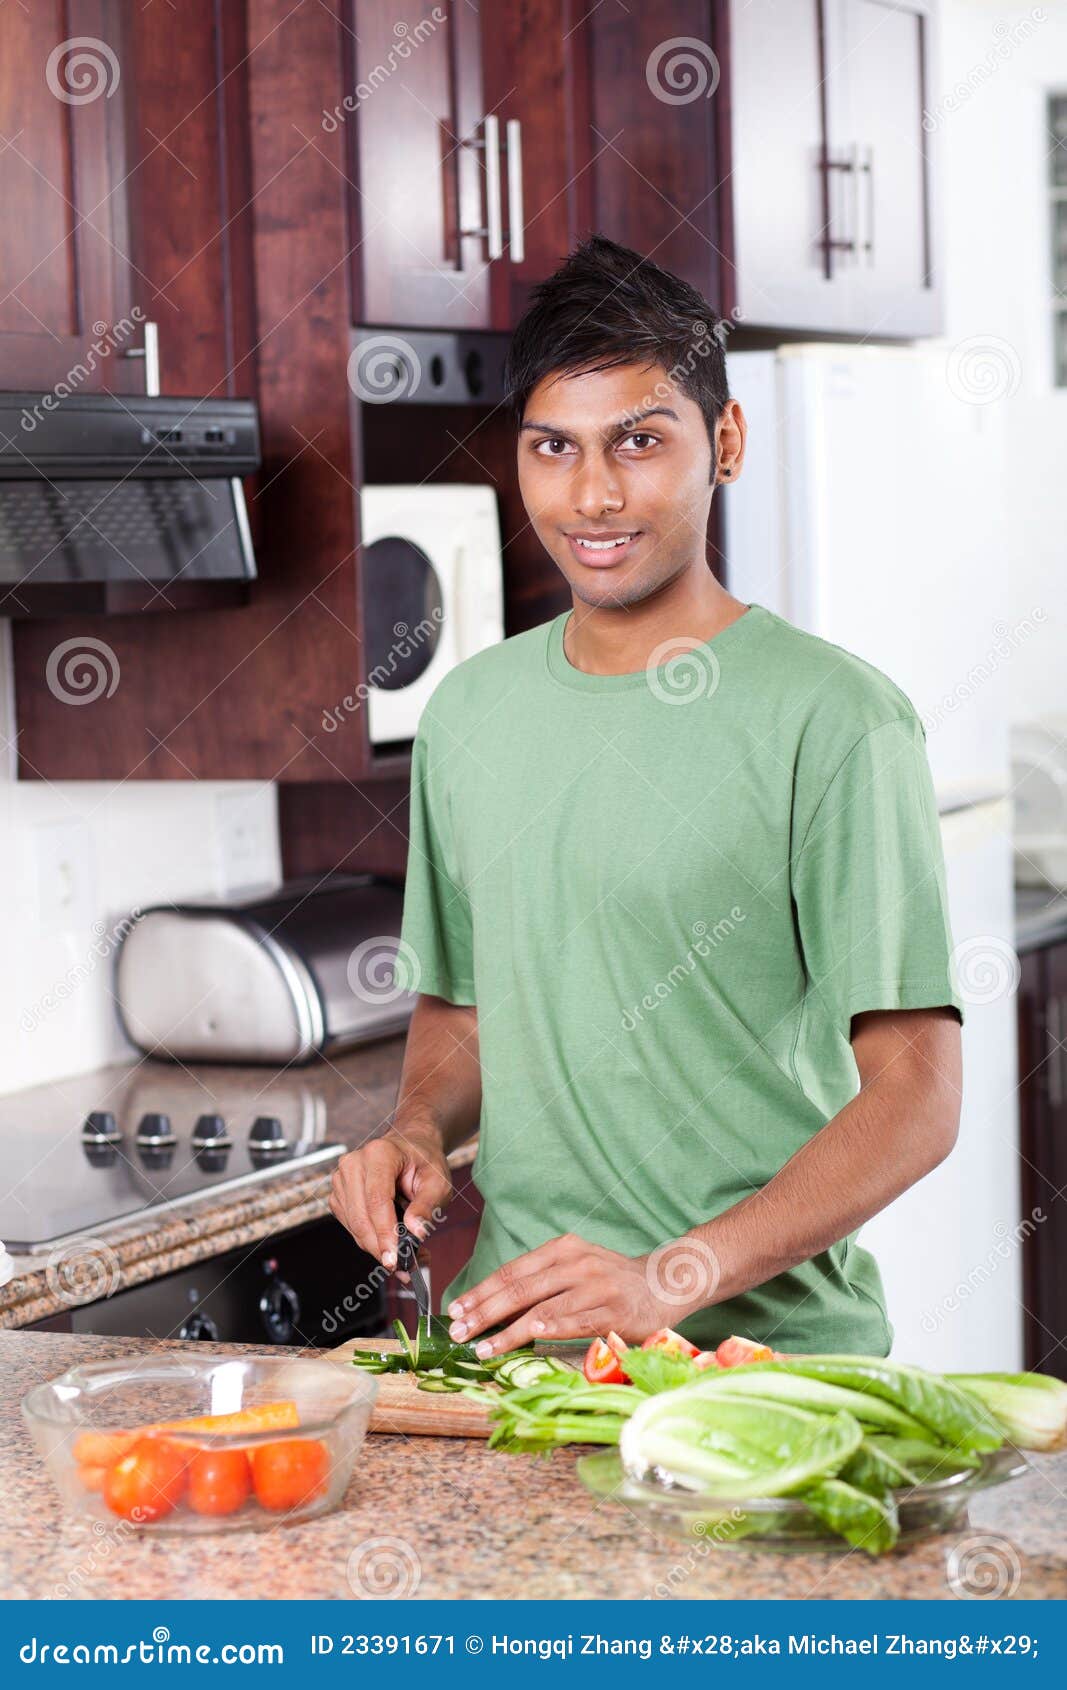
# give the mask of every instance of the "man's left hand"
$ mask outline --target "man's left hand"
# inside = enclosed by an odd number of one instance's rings
[[[631,1258],[569,1233],[550,1241],[504,1265],[448,1306],[451,1336],[458,1341],[471,1341],[487,1328],[500,1325],[503,1329],[475,1346],[479,1357],[496,1355],[527,1343],[596,1336],[611,1331],[634,1343],[713,1301],[719,1276],[713,1250],[691,1236],[661,1247],[647,1256]]]

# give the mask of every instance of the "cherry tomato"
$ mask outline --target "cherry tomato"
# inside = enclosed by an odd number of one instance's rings
[[[244,1450],[202,1449],[193,1454],[188,1471],[188,1500],[190,1506],[197,1514],[215,1516],[235,1513],[250,1495],[252,1480],[248,1456]]]
[[[672,1329],[662,1328],[644,1340],[641,1348],[646,1349],[661,1348],[670,1352],[674,1352],[686,1357],[697,1357],[700,1348]]]
[[[698,1370],[716,1370],[720,1366],[715,1351],[702,1351],[693,1358],[694,1367]]]
[[[586,1353],[583,1364],[583,1374],[587,1381],[594,1384],[619,1384],[628,1382],[627,1375],[622,1371],[617,1352],[602,1338],[596,1337],[591,1343]]]
[[[187,1452],[161,1438],[150,1437],[140,1439],[108,1469],[103,1488],[104,1500],[111,1511],[128,1520],[152,1523],[170,1513],[182,1498],[186,1488]]]
[[[282,1512],[294,1509],[318,1496],[325,1490],[329,1468],[329,1458],[325,1446],[316,1440],[292,1439],[259,1446],[251,1451],[252,1477],[256,1498],[265,1509]]]
[[[728,1368],[753,1362],[773,1360],[774,1354],[770,1347],[745,1338],[733,1335],[718,1346],[716,1357],[720,1367]]]

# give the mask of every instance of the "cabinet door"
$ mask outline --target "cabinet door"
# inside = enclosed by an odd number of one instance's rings
[[[711,0],[666,0],[652,7],[603,5],[586,8],[586,54],[589,73],[589,138],[594,219],[598,231],[636,250],[693,283],[718,310],[720,298],[721,213],[728,191],[720,186],[718,126],[725,111],[725,87],[713,33]]]
[[[488,146],[482,88],[479,0],[432,8],[413,25],[404,0],[349,0],[348,111],[343,105],[323,121],[351,125],[354,176],[351,202],[354,252],[353,296],[355,322],[455,329],[489,328],[489,259],[497,250],[496,232],[503,225],[500,145]]]
[[[63,384],[73,390],[135,391],[143,382],[143,371],[116,352],[124,344],[140,344],[130,312],[136,301],[128,259],[125,122],[130,83],[123,78],[124,47],[119,6],[112,0],[69,0],[68,5],[43,3],[8,6],[0,12],[0,204],[4,209],[0,259],[0,377],[3,387],[43,390]]]
[[[1037,1090],[1030,1108],[1024,1108],[1024,1217],[1034,1224],[1024,1244],[1025,1282],[1028,1324],[1027,1365],[1067,1378],[1067,1268],[1064,1243],[1064,1191],[1067,1186],[1067,944],[1060,943],[1043,952],[1036,1020],[1034,1062],[1020,1072],[1029,1075],[1028,1091],[1037,1080]],[[1024,972],[1024,992],[1029,982]]]
[[[587,0],[517,0],[493,13],[492,28],[483,29],[482,51],[485,97],[489,110],[498,117],[503,147],[504,254],[491,271],[493,327],[512,329],[525,308],[531,287],[552,273],[591,225],[590,135],[588,129]]]
[[[934,0],[826,0],[827,83],[845,151],[834,155],[848,167],[843,179],[851,190],[851,220],[845,226],[851,248],[841,254],[848,291],[848,329],[879,335],[915,336],[940,332],[941,317],[932,234],[937,225],[932,149],[937,126],[924,127],[926,91],[931,85],[937,17]]]
[[[853,202],[836,112],[824,81],[821,0],[730,0],[728,45],[733,245],[727,267],[739,319],[745,326],[836,330],[844,327],[848,272],[854,259],[847,246]]]

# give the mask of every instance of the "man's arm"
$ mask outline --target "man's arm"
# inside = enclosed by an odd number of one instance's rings
[[[394,1203],[398,1191],[409,1200],[403,1220],[421,1238],[429,1231],[435,1211],[446,1206],[453,1192],[446,1156],[476,1129],[482,1104],[476,1007],[457,1005],[428,994],[418,995],[407,1038],[396,1107],[386,1133],[342,1158],[333,1172],[330,1209],[361,1245],[389,1268],[395,1266],[398,1239]]]
[[[956,1012],[946,1009],[871,1012],[853,1018],[851,1038],[862,1089],[760,1189],[722,1214],[644,1257],[629,1258],[571,1235],[551,1241],[492,1274],[452,1306],[454,1336],[470,1339],[487,1328],[506,1323],[481,1352],[491,1354],[529,1340],[585,1336],[613,1329],[626,1339],[639,1339],[700,1309],[729,1299],[817,1255],[868,1220],[945,1158],[956,1141],[961,1101],[961,1038]],[[684,1271],[693,1276],[693,1297],[685,1297],[681,1281]]]

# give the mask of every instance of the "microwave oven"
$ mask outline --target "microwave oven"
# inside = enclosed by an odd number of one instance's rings
[[[501,542],[495,491],[482,484],[367,485],[360,493],[363,650],[366,665],[363,681],[371,743],[378,745],[412,740],[428,697],[449,668],[504,637]]]

